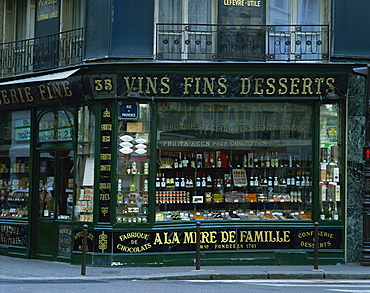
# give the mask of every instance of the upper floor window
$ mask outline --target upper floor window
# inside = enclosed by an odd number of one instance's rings
[[[3,20],[3,30],[4,34],[2,38],[3,42],[8,42],[16,40],[23,40],[32,37],[34,34],[35,10],[35,0],[19,0],[15,1],[7,0],[3,3],[5,4],[4,10],[5,12]]]
[[[159,0],[157,4],[158,4],[158,22],[165,23],[181,23],[204,24],[208,24],[212,23],[214,15],[214,0],[201,0],[203,1],[195,0]]]
[[[156,37],[156,53],[157,59],[168,60],[201,60],[268,61],[290,61],[327,60],[329,51],[328,24],[329,0],[262,0],[256,1],[206,0],[202,1],[190,0],[157,0],[156,7],[157,32]]]

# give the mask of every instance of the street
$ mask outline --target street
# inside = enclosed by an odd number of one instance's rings
[[[41,279],[38,281],[34,280],[30,281],[25,280],[5,281],[0,281],[1,293],[38,292],[60,292],[67,293],[71,292],[107,293],[126,292],[145,293],[150,292],[171,293],[206,292],[219,293],[223,292],[234,293],[246,292],[251,293],[276,292],[282,292],[286,293],[295,292],[305,293],[320,292],[352,292],[359,293],[370,292],[370,280],[191,280],[171,281],[161,280],[155,281],[135,280],[129,281],[115,280],[101,281],[87,280],[49,281]]]

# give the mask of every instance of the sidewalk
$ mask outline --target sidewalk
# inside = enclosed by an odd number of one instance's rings
[[[0,281],[8,280],[36,281],[87,280],[167,280],[216,280],[275,279],[350,279],[365,280],[370,279],[370,267],[364,267],[358,264],[351,264],[327,266],[319,266],[319,270],[314,270],[313,266],[205,266],[196,271],[195,267],[124,267],[120,266],[108,267],[87,267],[85,276],[81,275],[81,266],[71,265],[66,263],[14,258],[4,256],[0,256]]]

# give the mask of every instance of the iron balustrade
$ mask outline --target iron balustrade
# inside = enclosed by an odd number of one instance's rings
[[[60,67],[63,67],[82,63],[83,51],[84,29],[82,28],[65,31],[55,34],[28,39],[4,43],[0,44],[0,73],[2,77],[23,73]]]
[[[211,61],[328,61],[329,57],[329,25],[231,25],[167,23],[158,23],[156,26],[156,51],[155,55],[157,60],[174,60],[181,61],[188,60]]]

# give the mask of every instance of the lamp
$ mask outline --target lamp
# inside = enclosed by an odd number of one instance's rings
[[[330,99],[338,99],[344,97],[344,96],[341,92],[337,87],[330,87],[328,91],[327,90],[327,94],[323,97],[325,98]],[[340,95],[337,94],[336,91],[339,92]]]

